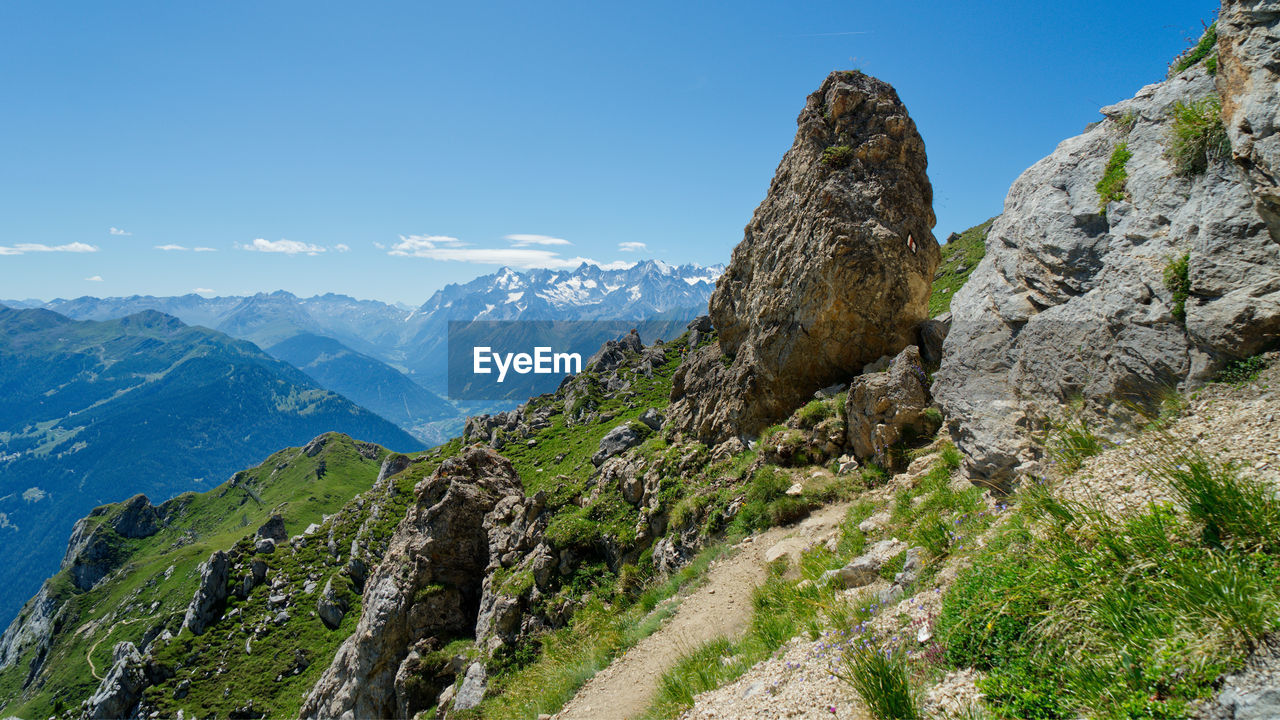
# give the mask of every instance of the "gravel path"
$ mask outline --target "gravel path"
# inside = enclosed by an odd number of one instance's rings
[[[745,631],[752,613],[751,594],[765,579],[768,558],[784,552],[798,556],[803,550],[825,541],[835,533],[849,506],[842,503],[824,507],[796,526],[772,529],[743,541],[732,556],[713,564],[704,583],[682,601],[674,616],[659,630],[642,641],[591,679],[555,717],[559,720],[625,720],[639,715],[649,706],[661,676],[682,655],[701,644],[720,637],[736,638]]]

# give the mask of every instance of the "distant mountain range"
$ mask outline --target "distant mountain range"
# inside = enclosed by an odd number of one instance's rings
[[[321,385],[383,415],[424,441],[434,443],[456,434],[466,413],[489,408],[457,407],[442,398],[447,391],[447,330],[449,321],[498,320],[667,320],[672,328],[703,312],[724,266],[672,265],[650,259],[625,269],[606,269],[586,263],[571,271],[538,269],[522,272],[506,268],[464,283],[445,286],[417,308],[329,293],[303,299],[284,291],[244,296],[205,297],[193,294],[168,297],[143,296],[12,301],[0,301],[13,307],[40,307],[80,320],[109,320],[152,309],[256,344],[278,358],[299,367]],[[429,394],[417,393],[403,382],[405,376]]]
[[[57,566],[73,523],[95,506],[141,493],[161,500],[188,490],[206,490],[281,447],[303,444],[326,431],[336,431],[402,451],[422,449],[425,445],[385,419],[324,388],[290,364],[275,359],[252,344],[209,329],[186,326],[176,318],[151,310],[108,321],[77,321],[44,309],[15,310],[0,306],[0,546],[22,549],[8,555],[0,573],[0,617],[10,617]],[[339,356],[320,365],[343,362]]]

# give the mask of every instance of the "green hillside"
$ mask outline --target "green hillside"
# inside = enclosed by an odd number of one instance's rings
[[[986,237],[995,218],[991,218],[984,222],[959,233],[953,233],[942,246],[942,261],[935,275],[929,307],[929,317],[936,317],[949,311],[951,301],[954,295],[966,282],[985,254]]]
[[[9,619],[57,567],[73,523],[94,507],[141,492],[159,502],[186,491],[210,489],[237,470],[257,463],[278,448],[301,444],[325,432],[337,431],[403,451],[420,450],[424,445],[386,420],[321,387],[297,369],[272,358],[253,345],[204,328],[192,327],[152,310],[109,322],[75,321],[47,310],[16,310],[0,307],[0,519],[2,543],[25,549],[0,567],[0,618]]]
[[[165,631],[177,634],[199,579],[198,566],[215,550],[231,548],[254,533],[274,512],[282,515],[289,535],[301,534],[311,523],[323,523],[325,515],[336,515],[323,526],[353,533],[368,513],[355,507],[365,500],[388,450],[338,434],[328,434],[306,447],[281,450],[259,465],[206,492],[182,494],[158,507],[168,525],[150,537],[131,540],[117,537],[119,568],[89,592],[77,591],[65,569],[46,582],[46,587],[59,604],[49,651],[43,655],[38,646],[24,648],[16,662],[0,670],[0,714],[42,718],[77,705],[94,691],[110,663],[114,644],[124,640],[138,644]],[[279,634],[264,644],[261,658],[279,656],[281,648],[267,652],[272,640],[307,653],[318,671],[345,635],[338,633],[311,633],[302,630]],[[393,484],[380,535],[388,535],[407,503],[409,483]],[[231,684],[257,687],[263,668],[236,662],[224,677]],[[98,525],[105,524],[123,505],[117,503],[94,512]],[[282,551],[266,558],[274,571],[287,554]],[[318,551],[326,549],[321,534],[311,536],[310,547]],[[298,690],[291,684],[278,690],[297,699]],[[34,610],[29,602],[19,621]],[[36,658],[39,671],[28,681]],[[316,617],[299,618],[320,625]]]

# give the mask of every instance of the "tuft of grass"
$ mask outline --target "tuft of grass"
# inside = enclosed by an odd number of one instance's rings
[[[1216,73],[1216,48],[1217,36],[1216,21],[1208,26],[1196,44],[1181,54],[1171,63],[1168,76],[1171,77],[1182,72],[1198,63],[1202,60],[1206,60],[1206,67],[1211,74]]]
[[[1046,451],[1054,464],[1067,474],[1077,471],[1086,459],[1102,452],[1103,442],[1090,428],[1087,420],[1081,414],[1076,417],[1065,419],[1051,424],[1050,434],[1046,446]]]
[[[841,669],[837,675],[852,687],[876,720],[921,720],[924,716],[918,694],[912,686],[910,672],[905,658],[901,650],[887,649],[869,643],[852,646],[842,654]]]
[[[1172,293],[1172,303],[1171,314],[1181,322],[1185,322],[1186,314],[1186,301],[1190,297],[1191,285],[1189,277],[1189,253],[1185,253],[1179,257],[1169,260],[1163,271],[1163,279],[1166,289]]]
[[[1165,482],[1172,489],[1191,520],[1200,524],[1202,544],[1218,549],[1230,547],[1252,552],[1280,553],[1280,501],[1271,489],[1259,483],[1244,480],[1233,466],[1212,460],[1195,449],[1174,457],[1166,457],[1155,463],[1151,469],[1153,476]]]
[[[1176,174],[1183,176],[1191,176],[1205,172],[1212,161],[1228,157],[1231,151],[1230,142],[1221,118],[1221,101],[1215,94],[1191,103],[1177,102],[1170,111],[1171,120],[1170,141],[1167,155],[1174,164]]]
[[[855,152],[852,147],[845,145],[839,146],[831,146],[824,149],[821,159],[822,164],[831,168],[839,169],[848,167],[853,161]]]
[[[1125,186],[1127,179],[1126,165],[1132,155],[1127,142],[1121,142],[1113,151],[1107,164],[1103,175],[1096,185],[1096,189],[1099,195],[1100,208],[1104,213],[1109,202],[1125,200],[1126,194]]]

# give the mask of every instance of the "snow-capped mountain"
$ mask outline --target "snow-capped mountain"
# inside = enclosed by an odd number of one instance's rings
[[[199,295],[58,299],[41,304],[30,301],[13,302],[26,307],[37,305],[79,320],[109,320],[152,309],[177,317],[187,324],[204,326],[268,348],[301,334],[332,338],[355,351],[389,364],[432,392],[444,393],[448,321],[462,320],[670,320],[672,328],[703,312],[724,266],[672,265],[652,259],[619,269],[606,269],[586,262],[572,271],[537,269],[521,272],[508,268],[439,290],[417,308],[331,293],[301,299],[286,290],[245,296],[203,297]],[[342,387],[329,387],[342,394]]]

